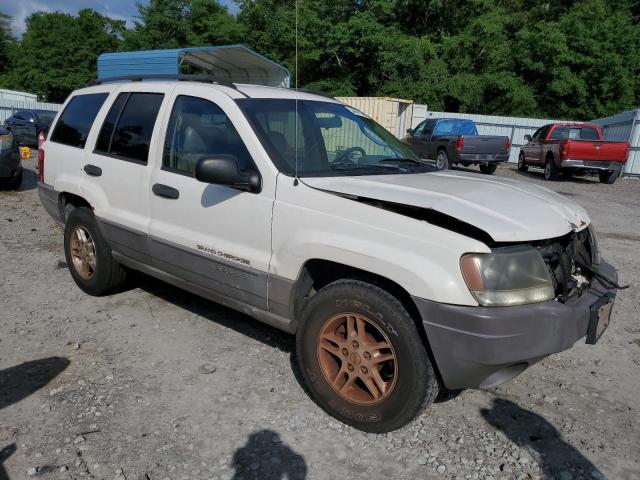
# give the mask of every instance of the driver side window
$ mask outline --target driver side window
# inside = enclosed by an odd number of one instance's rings
[[[220,107],[210,101],[201,98],[186,96],[179,96],[176,100],[172,111],[165,139],[162,164],[162,169],[193,176],[196,163],[201,159],[221,155],[232,155],[237,158],[241,169],[248,169],[253,163],[245,145],[231,121]]]

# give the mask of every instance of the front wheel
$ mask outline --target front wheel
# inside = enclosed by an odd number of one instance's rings
[[[339,280],[323,288],[310,299],[303,311],[296,337],[296,345],[299,367],[313,399],[328,413],[343,422],[363,431],[381,433],[396,430],[411,421],[423,408],[432,403],[438,392],[438,380],[413,320],[399,301],[383,289],[365,282],[354,280]]]
[[[437,154],[436,163],[436,167],[441,170],[449,169],[450,168],[450,164],[447,152],[444,150],[440,150]]]
[[[518,165],[517,167],[518,171],[522,172],[526,172],[528,171],[528,167],[526,164],[524,153],[520,153],[518,160]]]
[[[498,165],[494,163],[492,164],[482,164],[480,165],[480,169],[481,173],[486,174],[493,174],[496,170],[498,166]]]
[[[616,170],[614,171],[609,171],[601,172],[599,173],[599,177],[600,183],[608,184],[612,184],[616,181],[620,174],[620,170]]]
[[[111,250],[102,236],[92,211],[84,207],[72,209],[66,220],[64,235],[64,246],[67,265],[72,276],[77,285],[85,292],[91,295],[98,296],[112,292],[123,284],[126,276],[126,270],[114,260],[111,254]]]

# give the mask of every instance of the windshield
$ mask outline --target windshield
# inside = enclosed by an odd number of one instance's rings
[[[47,123],[51,124],[54,118],[57,113],[57,112],[53,111],[35,111],[36,114],[39,122]]]
[[[403,143],[381,126],[360,112],[343,104],[317,101],[301,100],[297,102],[293,99],[243,99],[238,102],[267,151],[280,171],[288,175],[295,175],[297,162],[297,175],[302,176],[369,175],[395,173],[413,173],[436,170],[432,165],[419,159]]]
[[[433,135],[449,136],[450,135],[465,135],[476,136],[478,133],[474,122],[470,120],[452,119],[446,119],[444,120],[438,120]]]

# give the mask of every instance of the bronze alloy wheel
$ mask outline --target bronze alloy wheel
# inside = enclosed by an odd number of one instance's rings
[[[96,270],[96,254],[95,245],[93,239],[87,230],[81,226],[77,226],[72,233],[70,237],[70,248],[73,264],[76,271],[83,279],[88,280],[94,277]]]
[[[364,315],[353,313],[341,313],[326,320],[320,331],[317,342],[317,354],[320,367],[325,379],[336,393],[348,401],[362,405],[373,405],[386,399],[394,390],[398,374],[397,356],[391,343],[381,328]]]

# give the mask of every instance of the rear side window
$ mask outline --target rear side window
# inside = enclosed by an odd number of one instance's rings
[[[94,94],[78,95],[72,98],[61,115],[50,138],[50,141],[67,145],[79,148],[84,148],[89,132],[97,114],[107,97],[109,93],[96,93]]]
[[[112,156],[145,164],[147,163],[151,138],[159,110],[163,100],[164,94],[156,93],[123,93],[118,96],[106,117],[98,137],[96,148],[96,153],[105,153]]]

